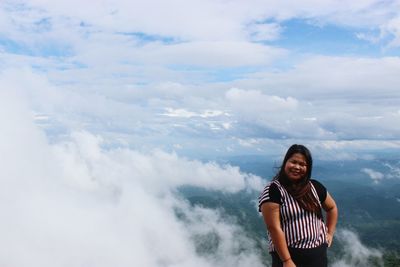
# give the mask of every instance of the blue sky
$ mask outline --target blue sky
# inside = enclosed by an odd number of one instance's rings
[[[27,97],[30,110],[39,117],[35,121],[46,133],[49,139],[57,140],[75,131],[86,131],[102,136],[116,146],[128,146],[141,150],[161,149],[192,157],[246,154],[279,154],[289,143],[305,143],[328,157],[339,154],[346,158],[360,157],[364,148],[369,151],[379,151],[399,148],[400,94],[398,89],[400,65],[400,18],[398,1],[355,1],[345,7],[338,1],[305,1],[295,2],[269,1],[222,1],[173,1],[167,4],[159,1],[140,2],[118,1],[112,4],[100,0],[96,4],[61,1],[3,1],[0,5],[0,71],[3,87],[11,86]]]
[[[275,45],[304,54],[308,53],[335,56],[351,56],[356,55],[361,56],[370,56],[374,57],[395,55],[397,51],[394,49],[390,49],[383,51],[382,43],[376,44],[362,40],[356,36],[358,32],[378,35],[380,33],[375,29],[350,27],[334,24],[319,25],[315,22],[302,19],[295,19],[282,22],[282,37],[274,42]]]

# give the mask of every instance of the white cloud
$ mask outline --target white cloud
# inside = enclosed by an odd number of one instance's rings
[[[238,139],[238,143],[242,146],[247,147],[252,147],[257,145],[261,143],[261,140],[252,138],[250,139]]]
[[[280,36],[282,30],[279,24],[275,23],[253,23],[248,26],[249,33],[251,40],[258,41],[266,41],[277,40]]]
[[[395,18],[394,18],[388,22],[385,26],[381,27],[383,28],[383,34],[389,34],[394,37],[390,39],[390,41],[388,45],[390,47],[399,47],[400,45],[400,15],[399,15]]]
[[[336,151],[343,150],[347,147],[349,151],[362,150],[366,151],[372,150],[380,146],[384,149],[396,149],[400,148],[400,142],[396,141],[392,141],[358,140],[326,140],[328,141],[318,142],[319,147],[315,147],[317,151],[320,149],[327,150],[331,150]]]
[[[337,57],[313,55],[298,62],[291,69],[274,72],[261,72],[248,77],[249,79],[237,83],[239,87],[265,88],[269,93],[282,95],[283,94],[298,98],[317,99],[323,98],[327,101],[327,96],[333,100],[339,100],[342,98],[357,97],[361,99],[367,99],[379,97],[391,97],[398,96],[398,92],[395,88],[400,79],[397,74],[400,70],[400,60],[396,57],[368,58],[356,57]]]
[[[238,1],[192,1],[188,2],[177,0],[171,1],[167,4],[162,1],[112,1],[98,1],[95,7],[89,2],[82,3],[75,1],[57,1],[57,3],[50,1],[32,0],[27,3],[29,7],[38,7],[37,10],[54,17],[70,17],[78,21],[82,21],[89,25],[94,25],[109,31],[140,32],[155,34],[163,36],[171,36],[183,39],[200,40],[242,40],[247,37],[244,25],[269,19],[283,20],[297,17],[315,19],[321,23],[326,22],[348,25],[376,26],[392,17],[396,3],[381,5],[379,1],[354,1],[345,7],[336,1],[303,1],[299,3],[292,3],[272,1],[262,1],[258,0],[242,2]],[[78,3],[81,8],[76,10]]]
[[[254,90],[233,88],[227,89],[230,84],[203,87],[177,83],[162,83],[143,87],[126,85],[117,89],[111,84],[99,88],[82,84],[70,85],[57,84],[44,75],[25,68],[21,71],[16,69],[3,72],[0,77],[0,81],[5,88],[21,91],[21,95],[26,95],[27,101],[34,114],[48,117],[47,121],[35,120],[55,138],[72,130],[86,130],[103,135],[108,135],[106,142],[115,141],[132,144],[135,148],[146,144],[146,149],[175,145],[185,138],[185,148],[203,147],[210,152],[228,146],[232,137],[244,140],[253,138],[262,139],[278,139],[285,143],[284,139],[303,139],[308,143],[313,143],[309,138],[320,144],[317,150],[326,151],[330,149],[336,151],[330,156],[345,158],[358,158],[357,151],[380,149],[392,149],[398,147],[397,137],[399,130],[396,123],[400,118],[396,101],[396,93],[390,98],[369,98],[364,95],[364,99],[349,103],[343,96],[339,99],[323,99],[322,96],[311,99],[306,92],[297,93],[293,91],[262,89]],[[263,142],[252,148],[257,149],[268,150],[269,143]],[[241,84],[247,88],[263,86],[262,82],[256,86],[250,82]],[[201,146],[193,144],[194,138],[202,138]],[[246,147],[241,146],[234,152],[238,153]],[[173,93],[168,94],[170,87]],[[354,141],[343,141],[350,138]],[[291,91],[296,97],[290,96]]]
[[[298,104],[297,100],[291,97],[285,99],[277,96],[264,95],[261,91],[253,90],[246,90],[235,88],[233,88],[226,92],[226,97],[231,103],[234,107],[243,111],[247,112],[248,109],[252,113],[257,113],[253,111],[255,110],[258,112],[267,112],[287,110],[292,111],[296,109]]]
[[[389,168],[389,171],[387,175],[387,178],[394,179],[400,179],[400,163],[398,162],[397,164],[393,164],[387,163],[384,164],[385,167]]]
[[[282,23],[293,18],[318,26],[338,25],[345,28],[349,25],[364,37],[371,32],[379,35],[380,28],[395,41],[397,19],[395,2],[382,4],[378,1],[354,1],[345,7],[336,1],[304,1],[297,3],[270,1],[172,1],[167,4],[161,1],[98,1],[94,7],[92,2],[31,0],[17,2],[7,1],[0,4],[0,24],[3,40],[0,61],[2,84],[26,88],[33,111],[50,119],[36,122],[55,135],[71,129],[88,129],[92,132],[130,137],[120,142],[142,144],[144,140],[174,146],[178,138],[203,138],[220,146],[234,148],[229,142],[234,138],[316,139],[320,142],[345,139],[370,140],[397,140],[400,133],[397,125],[400,119],[397,103],[400,65],[398,57],[375,57],[306,55],[278,47],[280,38],[286,38]],[[354,156],[344,152],[349,158]]]
[[[1,263],[10,266],[79,266],[87,264],[98,266],[162,266],[166,265],[183,266],[221,266],[235,262],[245,266],[262,266],[259,256],[254,253],[252,242],[242,233],[240,227],[231,222],[226,221],[215,211],[190,207],[172,192],[181,185],[192,185],[229,192],[250,188],[261,188],[261,178],[241,173],[238,168],[194,161],[160,151],[144,154],[126,148],[102,149],[102,138],[86,132],[73,133],[68,140],[49,144],[44,134],[33,124],[30,112],[15,93],[1,89],[0,94],[0,123],[4,128],[0,142],[1,159],[4,165],[0,177],[3,185],[1,190],[2,200],[0,204],[5,218],[0,222],[1,244],[5,249],[0,252]],[[196,252],[196,236],[208,233],[216,233],[220,241],[215,258],[208,258]],[[192,220],[187,224],[175,215],[177,210]],[[237,240],[247,249],[242,251]]]
[[[356,35],[358,39],[363,40],[370,42],[374,44],[377,44],[381,39],[382,38],[378,35],[377,34],[365,33],[361,32],[363,33],[357,33]]]
[[[257,1],[244,2],[218,1],[192,1],[188,3],[177,0],[166,3],[159,1],[118,1],[111,3],[107,1],[98,1],[95,8],[91,2],[79,3],[80,9],[76,11],[77,1],[21,1],[21,5],[14,5],[10,2],[3,3],[3,23],[6,37],[28,46],[28,50],[36,51],[45,50],[58,50],[85,64],[95,66],[103,62],[102,67],[110,68],[110,60],[121,69],[124,65],[117,62],[124,59],[131,62],[178,64],[209,66],[226,66],[257,65],[267,63],[284,53],[282,49],[251,43],[250,40],[269,40],[277,38],[279,34],[279,22],[263,23],[263,21],[302,18],[324,22],[355,25],[348,20],[353,20],[362,25],[362,21],[367,21],[376,27],[393,20],[390,9],[374,1],[358,1],[345,7],[334,1],[304,1],[300,4]],[[378,17],[376,22],[370,18]],[[141,46],[146,42],[151,44]]]
[[[369,168],[363,168],[361,171],[369,176],[373,181],[376,184],[380,183],[385,177],[383,173],[379,172]]]
[[[188,111],[184,109],[180,109],[166,108],[166,113],[161,114],[161,115],[171,117],[180,117],[184,118],[199,117],[204,118],[215,117],[223,115],[230,115],[220,110],[206,110],[199,113]]]
[[[260,135],[264,137],[272,136],[273,138],[282,139],[293,137],[297,138],[306,137],[324,138],[334,136],[322,128],[317,120],[309,120],[305,119],[306,106],[295,98],[289,96],[285,98],[279,96],[266,94],[258,90],[246,90],[234,88],[226,91],[226,98],[232,112],[242,125],[250,124],[253,128],[262,127],[255,135]]]
[[[152,63],[155,64],[180,64],[186,66],[219,67],[235,67],[261,65],[265,65],[270,63],[274,60],[286,54],[286,50],[258,44],[246,42],[217,41],[211,42],[187,42],[167,45],[157,44],[150,44],[141,48],[137,48],[126,58],[134,62],[142,62],[146,64]]]
[[[336,237],[343,246],[344,254],[341,259],[333,263],[331,267],[352,267],[359,266],[368,267],[372,266],[369,261],[372,258],[376,259],[379,266],[383,266],[382,257],[383,253],[378,249],[370,248],[362,244],[357,234],[349,230],[345,229],[339,229],[335,235]]]
[[[358,140],[304,140],[304,143],[306,143],[310,150],[313,151],[313,155],[320,159],[330,161],[334,161],[355,160],[359,159],[366,160],[373,160],[379,157],[379,153],[374,153],[374,151],[385,150],[396,150],[400,148],[400,142],[393,140],[371,140],[362,139]]]
[[[235,81],[227,84],[239,88],[255,88],[247,91],[258,91],[259,95],[255,97],[250,105],[247,97],[239,100],[235,108],[254,122],[258,118],[258,125],[266,124],[270,121],[267,117],[273,115],[290,132],[289,136],[294,137],[297,132],[305,131],[306,135],[324,139],[336,140],[353,139],[397,140],[400,131],[395,127],[399,121],[397,100],[400,96],[396,86],[400,81],[397,74],[400,70],[399,60],[395,57],[378,58],[334,57],[311,56],[295,65],[295,67],[287,70],[262,72],[250,75],[245,79]],[[292,105],[277,111],[276,106],[271,103],[264,97],[274,95],[282,99],[294,99],[297,103],[296,108]],[[285,124],[296,124],[296,127],[291,128]]]
[[[99,1],[94,9],[90,2],[82,3],[75,1],[63,1],[56,3],[49,1],[30,1],[31,4],[43,7],[51,14],[58,16],[70,16],[81,20],[90,25],[95,25],[111,31],[134,32],[141,32],[166,36],[171,36],[186,39],[223,39],[240,38],[240,25],[234,20],[238,17],[230,11],[230,4],[223,1],[195,1],[187,2],[178,0],[167,3],[160,1],[118,1],[114,2],[104,1]],[[76,10],[76,5],[82,5],[78,13]]]

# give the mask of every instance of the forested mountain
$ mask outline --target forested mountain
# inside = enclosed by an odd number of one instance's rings
[[[357,234],[362,244],[369,248],[374,249],[384,256],[376,258],[372,256],[369,260],[369,266],[400,266],[400,183],[399,162],[394,160],[382,160],[328,161],[316,161],[314,167],[313,177],[323,183],[336,200],[339,210],[339,215],[338,229],[347,229]],[[221,210],[226,217],[234,218],[237,222],[258,245],[261,252],[266,249],[266,241],[265,226],[256,208],[256,203],[259,192],[255,191],[244,191],[233,194],[224,193],[195,188],[185,187],[180,190],[183,196],[192,204]],[[239,166],[241,171],[258,175],[267,183],[276,171],[276,163],[272,160],[265,159],[258,157],[238,157],[229,159],[220,160],[220,163]],[[344,241],[336,237],[334,244],[329,251],[331,262],[347,257]],[[266,267],[269,261],[267,253],[263,253],[265,257]],[[362,267],[362,263],[353,263],[355,265]]]

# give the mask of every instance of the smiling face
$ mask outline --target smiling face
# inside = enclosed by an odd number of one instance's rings
[[[305,156],[299,153],[294,153],[286,162],[285,166],[284,167],[284,171],[286,175],[291,181],[296,182],[294,181],[299,181],[306,175],[308,166],[307,167],[307,162]]]

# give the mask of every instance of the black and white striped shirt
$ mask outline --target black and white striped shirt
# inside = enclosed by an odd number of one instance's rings
[[[315,213],[302,209],[298,203],[277,180],[274,180],[265,187],[259,198],[259,209],[261,212],[261,205],[266,202],[274,202],[280,204],[280,221],[286,240],[288,247],[304,249],[317,247],[327,242],[326,240],[327,228],[322,218],[319,218],[316,213]],[[315,180],[310,180],[312,192],[320,204],[325,201],[327,193],[326,189],[322,184]],[[269,251],[275,251],[274,245],[269,235]]]

